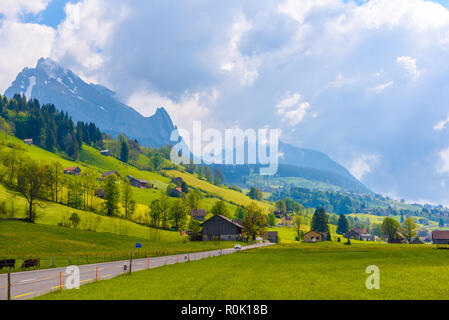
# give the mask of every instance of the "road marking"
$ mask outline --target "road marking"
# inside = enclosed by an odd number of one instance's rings
[[[30,281],[33,281],[37,279],[34,278],[32,279],[28,279],[19,281],[22,283]]]
[[[57,288],[64,287],[64,285],[60,286],[59,285],[57,286],[51,287],[50,290],[56,289]]]
[[[27,293],[19,295],[13,297],[14,299],[30,295],[34,294],[34,292],[29,292],[31,293]]]
[[[80,281],[80,283],[87,282],[88,281],[92,281],[92,279],[88,279]]]
[[[101,276],[101,278],[109,277],[113,275],[109,274],[107,275]]]

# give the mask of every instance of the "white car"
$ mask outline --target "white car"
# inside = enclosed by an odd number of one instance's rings
[[[241,245],[240,244],[236,244],[234,247],[234,249],[238,251],[241,250]]]

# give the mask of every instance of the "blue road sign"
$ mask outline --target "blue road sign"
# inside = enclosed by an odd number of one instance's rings
[[[136,243],[136,248],[141,248],[141,243]]]

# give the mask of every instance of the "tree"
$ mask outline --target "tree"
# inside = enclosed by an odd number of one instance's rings
[[[153,200],[150,205],[150,215],[152,224],[154,227],[158,227],[160,226],[160,222],[162,217],[162,213],[160,204],[160,200],[156,200]]]
[[[401,227],[399,222],[396,220],[392,218],[388,217],[386,217],[383,221],[381,225],[381,234],[387,238],[389,243],[390,242],[397,237],[397,235]]]
[[[328,217],[323,207],[320,207],[316,209],[312,219],[311,226],[311,230],[318,232],[329,232],[328,221]]]
[[[133,194],[131,185],[128,179],[125,179],[125,181],[123,185],[122,198],[122,205],[125,211],[125,215],[126,219],[128,219],[134,214],[136,207],[136,203],[133,197]]]
[[[178,230],[184,228],[186,224],[188,215],[189,213],[189,207],[188,202],[184,199],[185,200],[178,199],[178,200],[174,202],[170,209],[170,216],[172,221],[174,225]]]
[[[344,214],[340,214],[337,225],[337,229],[336,233],[342,235],[344,235],[348,230],[348,222],[345,215]]]
[[[187,197],[190,207],[190,209],[199,209],[201,204],[201,193],[196,190],[194,191],[189,193]]]
[[[227,217],[228,217],[229,213],[229,211],[223,201],[220,200],[216,202],[215,203],[211,209],[210,212],[215,215],[221,215]]]
[[[265,232],[267,225],[266,218],[262,210],[256,203],[252,202],[246,206],[245,205],[244,212],[244,216],[242,222],[243,232],[247,240],[251,239],[254,240],[263,233]]]
[[[160,214],[161,218],[162,227],[164,228],[168,228],[169,216],[170,205],[168,196],[164,193],[162,193],[159,199]]]
[[[263,199],[263,194],[261,190],[257,188],[253,187],[251,187],[249,192],[248,195],[251,199],[255,200],[259,200],[259,201]]]
[[[405,220],[403,224],[403,229],[402,227],[403,234],[406,238],[408,242],[410,242],[412,238],[416,237],[416,231],[417,227],[415,223],[413,218],[410,217],[406,219]]]
[[[299,215],[295,215],[293,218],[293,223],[294,221],[296,235],[297,241],[301,241],[303,237],[304,232],[302,230],[302,225],[304,225],[305,224],[304,219],[304,217]]]
[[[268,214],[268,218],[267,221],[269,226],[275,226],[276,224],[276,217],[273,212],[271,212]]]
[[[214,173],[214,183],[215,185],[219,185],[223,184],[223,183],[225,179],[223,174],[219,168],[215,168]]]
[[[107,216],[114,216],[116,215],[118,211],[118,207],[120,200],[120,192],[118,187],[116,181],[115,175],[111,175],[106,178],[105,183],[104,190],[105,196],[104,198],[105,202],[103,203],[103,207],[106,212]]]
[[[207,181],[211,183],[213,180],[213,175],[211,170],[209,166],[205,166],[205,177]]]
[[[122,135],[119,136],[120,144],[120,160],[123,162],[127,163],[129,158],[129,147],[127,139]]]
[[[25,160],[23,167],[19,170],[17,180],[17,190],[24,196],[28,203],[28,215],[27,220],[30,222],[34,222],[35,214],[35,207],[37,204],[37,200],[41,198],[43,194],[43,188],[45,185],[45,179],[47,167],[39,165],[38,163],[33,160]]]
[[[244,208],[243,208],[239,206],[239,207],[236,208],[234,215],[234,219],[237,220],[242,220],[244,216]]]
[[[81,219],[77,213],[72,213],[72,214],[69,219],[69,220],[72,224],[75,230],[77,230],[79,223],[80,225]]]
[[[287,207],[285,201],[283,200],[278,200],[275,205],[277,210],[280,212],[281,212],[281,214],[285,215],[287,211]]]

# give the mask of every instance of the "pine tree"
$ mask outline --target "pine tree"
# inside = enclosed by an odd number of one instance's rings
[[[345,215],[344,214],[340,214],[337,226],[337,234],[344,235],[348,230],[348,222]]]
[[[126,139],[121,142],[120,155],[120,159],[121,161],[126,163],[128,162],[129,154],[129,147],[127,142]]]
[[[327,232],[329,231],[328,224],[328,218],[326,213],[323,207],[320,207],[316,209],[312,219],[311,228],[311,230],[318,232]]]

